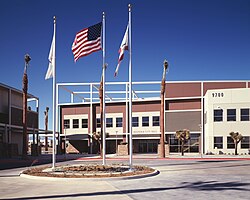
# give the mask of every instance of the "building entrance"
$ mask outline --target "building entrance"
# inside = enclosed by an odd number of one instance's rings
[[[157,153],[157,143],[155,142],[146,141],[144,142],[139,142],[139,153]]]

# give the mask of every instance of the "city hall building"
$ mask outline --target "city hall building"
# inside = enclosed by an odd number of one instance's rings
[[[165,129],[165,141],[169,145],[170,153],[176,153],[180,152],[180,143],[175,136],[176,131],[182,129],[188,129],[191,135],[190,140],[185,144],[185,153],[193,153],[234,154],[234,144],[229,134],[232,131],[241,133],[244,138],[238,145],[238,150],[239,154],[248,154],[250,146],[250,119],[249,115],[250,103],[250,81],[167,81],[165,95],[165,117],[164,121]],[[67,153],[96,153],[100,150],[98,144],[92,137],[93,133],[100,132],[101,123],[100,114],[100,103],[98,93],[100,83],[57,83],[59,98],[58,102],[60,117],[60,129],[61,135],[60,139],[63,144],[65,140]],[[161,82],[133,82],[132,117],[132,125],[133,151],[136,153],[157,153],[157,149],[160,139],[160,86]],[[106,90],[105,94],[106,104],[106,130],[107,134],[106,143],[106,149],[107,153],[116,153],[118,144],[129,142],[129,128],[128,119],[129,115],[128,82],[111,82],[106,84]]]

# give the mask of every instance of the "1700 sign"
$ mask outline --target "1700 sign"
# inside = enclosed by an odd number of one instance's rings
[[[218,93],[212,93],[212,97],[223,97],[224,95],[224,93],[220,92]]]

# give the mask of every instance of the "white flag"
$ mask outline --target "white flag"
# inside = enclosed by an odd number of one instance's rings
[[[115,71],[115,76],[117,76],[120,65],[121,62],[124,56],[124,51],[127,50],[128,50],[128,25],[125,33],[121,44],[118,52],[119,52],[118,64]]]
[[[53,73],[54,69],[55,66],[53,66],[55,57],[55,36],[54,34],[52,41],[49,55],[48,60],[49,60],[49,64],[45,78],[46,80],[51,78],[53,77]]]

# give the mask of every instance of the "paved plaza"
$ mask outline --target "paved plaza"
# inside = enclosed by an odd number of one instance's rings
[[[236,159],[239,157],[211,157],[207,158],[189,157],[185,156],[182,158],[177,156],[172,158],[160,159],[154,156],[147,155],[141,156],[134,156],[134,165],[144,165],[158,169],[161,172],[155,176],[137,179],[118,179],[114,178],[100,179],[60,179],[56,178],[44,179],[37,178],[33,179],[20,177],[19,172],[27,168],[17,168],[0,170],[0,199],[10,199],[14,200],[31,199],[37,200],[44,199],[114,199],[120,200],[127,199],[170,199],[178,200],[176,199],[225,199],[229,200],[244,199],[249,199],[250,193],[250,160],[249,156],[241,159]],[[99,163],[103,161],[95,157],[90,158],[77,156],[74,160],[58,163],[59,165],[64,164]],[[120,163],[128,164],[127,158],[115,157],[107,158],[107,164]]]

